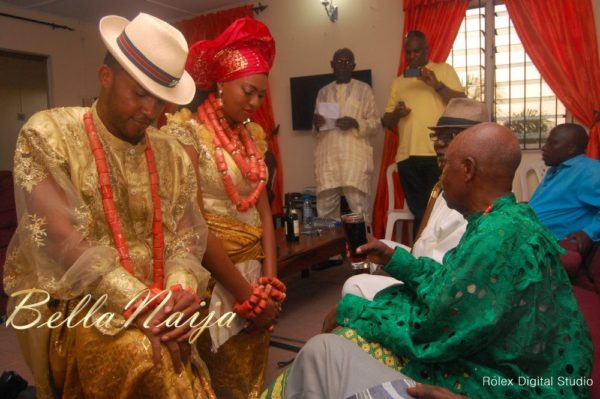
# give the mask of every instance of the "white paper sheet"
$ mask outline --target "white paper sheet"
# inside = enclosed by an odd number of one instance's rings
[[[325,102],[319,104],[318,111],[319,114],[324,117],[325,121],[324,125],[320,127],[319,131],[331,130],[336,128],[335,123],[338,118],[339,120],[339,108],[337,103],[329,103]]]

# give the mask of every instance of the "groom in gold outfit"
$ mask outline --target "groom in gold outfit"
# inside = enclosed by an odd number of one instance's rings
[[[187,104],[194,97],[195,85],[184,69],[188,48],[181,33],[163,21],[146,14],[140,14],[131,21],[115,16],[107,16],[100,21],[100,32],[109,52],[99,70],[100,95],[91,108],[75,107],[50,109],[33,115],[19,133],[14,161],[15,193],[20,224],[8,250],[4,283],[11,297],[10,312],[27,296],[21,291],[35,288],[42,290],[27,301],[34,309],[22,309],[9,317],[12,326],[18,329],[18,338],[26,359],[33,372],[38,398],[62,397],[67,398],[210,398],[214,396],[201,360],[187,342],[191,332],[189,325],[168,329],[142,325],[146,314],[135,317],[128,328],[122,327],[129,314],[124,309],[133,297],[149,290],[168,290],[173,295],[153,320],[158,322],[178,311],[189,317],[201,308],[198,294],[204,292],[210,274],[200,265],[206,248],[207,227],[196,205],[196,176],[191,163],[178,142],[150,126],[166,103]],[[40,316],[42,323],[57,311],[67,316],[86,293],[96,300],[106,293],[106,302],[91,319],[97,320],[103,313],[114,312],[112,321],[91,326],[23,328]]]

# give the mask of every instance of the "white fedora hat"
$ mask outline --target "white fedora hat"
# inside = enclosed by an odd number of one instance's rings
[[[181,32],[164,21],[145,13],[141,13],[130,22],[123,17],[112,15],[103,17],[100,21],[99,26],[100,33],[107,48],[117,61],[141,86],[160,99],[177,104],[188,104],[193,98],[196,90],[194,82],[190,75],[185,71],[185,65],[188,53],[188,46]]]
[[[485,103],[467,98],[452,98],[448,103],[443,114],[438,120],[437,125],[429,127],[430,130],[434,130],[444,128],[467,128],[477,124],[491,121]]]

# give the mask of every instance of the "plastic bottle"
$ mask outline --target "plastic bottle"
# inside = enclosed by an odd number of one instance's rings
[[[303,230],[307,231],[311,231],[313,227],[313,215],[312,202],[309,194],[304,194],[303,201]]]

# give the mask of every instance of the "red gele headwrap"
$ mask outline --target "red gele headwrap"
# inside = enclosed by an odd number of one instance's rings
[[[213,40],[198,41],[190,47],[189,54],[186,65],[186,70],[190,73],[199,89],[208,90],[217,82],[231,81],[246,76],[261,73],[268,74],[272,66],[275,54],[275,42],[267,26],[261,22],[248,18],[241,18],[233,22],[223,33]]]

